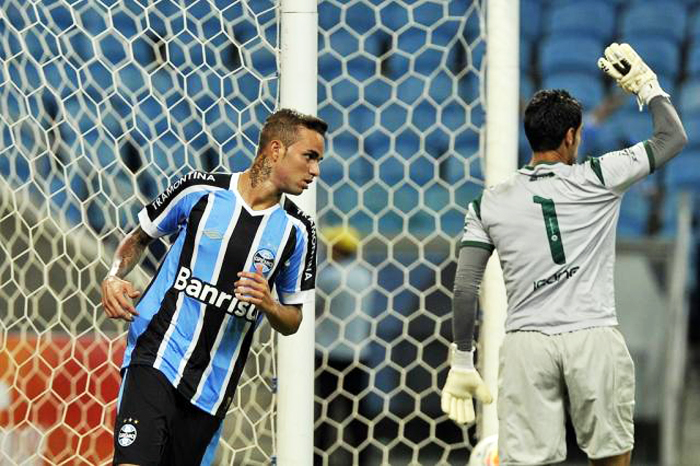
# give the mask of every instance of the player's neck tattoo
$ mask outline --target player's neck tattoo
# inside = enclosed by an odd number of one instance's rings
[[[251,187],[254,188],[258,185],[267,180],[270,176],[271,171],[271,167],[266,157],[262,156],[255,159],[252,165],[250,171],[250,177]]]

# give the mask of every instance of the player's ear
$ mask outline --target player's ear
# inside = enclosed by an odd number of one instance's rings
[[[275,162],[281,158],[284,153],[285,149],[284,145],[281,141],[277,140],[272,140],[269,144],[269,155],[271,158],[271,162]]]
[[[571,146],[574,145],[576,137],[576,129],[572,127],[568,129],[565,135],[565,142],[567,146]]]

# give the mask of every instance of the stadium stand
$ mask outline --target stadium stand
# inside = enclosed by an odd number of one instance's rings
[[[553,3],[546,26],[546,33],[552,35],[559,35],[581,37],[588,37],[598,41],[607,42],[613,37],[615,30],[615,5],[607,1],[596,0],[585,2]]]

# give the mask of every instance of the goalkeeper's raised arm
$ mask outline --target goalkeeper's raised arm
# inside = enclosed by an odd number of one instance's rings
[[[653,136],[648,142],[649,148],[653,157],[654,168],[658,168],[680,152],[687,142],[687,137],[680,119],[666,92],[661,88],[656,75],[629,44],[620,44],[614,43],[606,48],[604,55],[598,62],[599,67],[615,80],[622,89],[636,96],[641,109],[644,105],[648,106],[651,112],[653,121]]]

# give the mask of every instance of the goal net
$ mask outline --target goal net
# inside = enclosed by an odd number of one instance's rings
[[[209,171],[240,170],[250,165],[262,122],[277,105],[277,9],[274,1],[98,1],[84,2],[48,1],[33,2],[8,0],[0,12],[0,464],[110,464],[113,426],[127,324],[106,319],[101,308],[100,284],[110,265],[116,243],[137,223],[137,211],[183,173],[193,169]],[[264,326],[257,335],[238,393],[226,421],[215,464],[270,464],[273,448],[273,345],[269,328]],[[143,289],[169,244],[167,240],[154,243],[140,267],[129,276]]]
[[[168,0],[32,1],[7,0],[0,11],[0,464],[109,464],[126,325],[104,317],[99,289],[119,239],[137,224],[137,210],[182,174],[193,169],[239,171],[249,166],[262,122],[278,104],[279,11],[275,0]],[[483,57],[485,49],[484,2],[463,0],[369,1],[322,0],[319,4],[319,115],[331,125],[318,189],[319,275],[335,276],[337,287],[319,280],[317,315],[316,459],[323,464],[411,464],[458,463],[466,461],[472,431],[459,428],[439,412],[439,387],[447,374],[446,356],[450,333],[450,300],[458,242],[467,203],[483,185],[481,145],[484,122]],[[260,327],[227,421],[214,464],[269,464],[274,461],[275,344],[268,325]],[[130,278],[143,290],[169,244],[168,238],[155,242]],[[338,227],[353,228],[356,241],[352,258],[341,263],[330,249]],[[369,285],[358,289],[353,272],[368,277]]]
[[[446,351],[451,338],[451,299],[457,251],[467,205],[483,186],[481,145],[484,122],[483,58],[486,43],[484,1],[335,1],[319,2],[319,115],[330,124],[326,159],[322,164],[318,196],[318,221],[321,241],[317,299],[315,460],[321,464],[464,464],[469,456],[469,434],[440,413],[439,387],[447,375]]]

